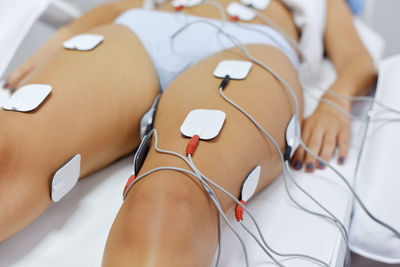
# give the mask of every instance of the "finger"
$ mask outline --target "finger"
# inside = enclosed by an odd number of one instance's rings
[[[350,134],[350,130],[349,127],[342,127],[339,132],[338,139],[338,147],[339,151],[338,162],[340,165],[344,164],[344,162],[347,156],[349,145]]]
[[[33,67],[30,63],[27,62],[16,69],[8,76],[4,88],[9,89],[16,88],[21,81],[32,71]]]
[[[334,153],[337,143],[338,132],[335,130],[330,130],[325,133],[325,134],[323,138],[323,141],[320,153],[320,157],[325,161],[328,162],[332,157]],[[325,164],[321,161],[320,160],[317,167],[321,169],[325,169]]]
[[[310,136],[309,139],[306,144],[308,147],[314,154],[319,155],[321,148],[322,140],[324,135],[325,129],[320,127],[315,127],[313,132]],[[314,156],[309,153],[306,153],[305,158],[306,173],[307,172],[313,172],[318,161]]]
[[[292,164],[292,167],[297,170],[299,170],[302,168],[305,155],[305,151],[303,147],[301,146],[299,146],[295,152],[291,160]],[[310,132],[309,127],[310,129],[310,123],[309,125],[306,121],[308,120],[304,120],[303,122],[301,132],[302,130],[302,137],[300,137],[304,140],[306,140],[309,138]]]

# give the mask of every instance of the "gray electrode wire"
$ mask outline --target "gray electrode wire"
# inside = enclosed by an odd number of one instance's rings
[[[221,14],[221,19],[223,23],[222,23],[221,27],[223,28],[223,27],[227,21],[226,14],[221,4],[218,2],[210,0],[206,0],[201,4],[206,4],[213,5],[218,9],[220,14]]]
[[[273,70],[251,55],[243,44],[234,36],[230,34],[223,31],[224,30],[212,23],[204,20],[200,20],[187,24],[177,31],[173,36],[175,36],[189,26],[195,23],[200,23],[202,22],[211,26],[215,28],[229,39],[235,44],[237,42],[238,46],[247,57],[256,64],[263,68],[267,71],[281,83],[288,91],[292,96],[295,106],[295,114],[294,114],[296,123],[295,126],[295,130],[301,146],[311,155],[329,167],[333,171],[336,173],[349,189],[361,207],[368,216],[377,223],[388,229],[396,235],[396,237],[400,238],[400,233],[396,229],[375,217],[367,208],[358,195],[344,176],[329,163],[317,155],[308,148],[305,144],[301,138],[301,134],[299,122],[299,104],[296,96],[291,86],[276,73]]]
[[[290,44],[294,46],[297,51],[303,58],[302,53],[299,44],[295,39],[290,36],[276,24],[265,15],[261,12],[260,12],[253,8],[253,9],[256,13],[257,17],[261,19],[264,23],[268,25],[280,33]]]
[[[320,99],[313,95],[309,92],[306,92],[311,98],[318,102],[321,102],[326,103],[330,105],[338,111],[347,117],[351,119],[360,121],[365,122],[368,120],[368,121],[375,122],[396,122],[400,121],[400,117],[398,118],[368,118],[368,116],[362,117],[354,115],[346,111],[337,104],[330,100],[326,99]]]
[[[239,240],[242,246],[243,250],[245,256],[246,266],[249,267],[248,253],[245,244],[243,240],[234,228],[220,206],[217,196],[214,192],[203,179],[202,177],[197,175],[197,174],[184,169],[173,167],[158,167],[141,175],[141,176],[137,177],[127,189],[126,194],[129,192],[133,185],[141,179],[150,174],[156,171],[165,170],[174,170],[181,171],[188,174],[193,175],[198,179],[211,199],[214,203],[218,211],[220,216],[222,216],[229,227]],[[155,146],[155,150],[160,153],[169,154],[177,157],[183,159],[190,168],[192,163],[182,155],[176,152],[166,150],[158,148],[158,134],[156,129],[154,129],[148,134],[154,133]],[[221,228],[220,224],[218,228]]]
[[[200,20],[189,23],[185,25],[174,34],[170,37],[173,38],[189,26],[198,23],[204,23],[209,25],[217,29],[221,33],[227,37],[232,43],[237,45],[248,58],[255,63],[266,70],[279,81],[280,81],[292,96],[295,106],[295,122],[296,120],[295,129],[296,133],[299,139],[300,144],[306,151],[319,160],[324,163],[340,177],[345,184],[350,190],[353,195],[364,211],[370,218],[379,224],[391,231],[400,239],[400,233],[389,225],[383,222],[371,214],[371,213],[366,207],[360,198],[343,175],[327,162],[321,158],[313,152],[306,146],[301,138],[301,134],[299,122],[299,106],[297,98],[295,94],[290,85],[271,69],[260,61],[255,58],[248,52],[246,48],[236,37],[224,32],[221,28],[214,24],[210,22],[204,20]],[[281,154],[280,149],[279,152]]]
[[[369,96],[354,96],[352,97],[337,93],[333,91],[329,90],[326,91],[321,88],[316,88],[319,90],[327,93],[335,97],[346,100],[354,102],[367,102],[378,105],[379,106],[383,108],[387,111],[395,113],[400,115],[400,110],[390,107],[382,102],[377,100],[373,97]]]

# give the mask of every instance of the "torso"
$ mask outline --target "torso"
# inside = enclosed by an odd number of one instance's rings
[[[290,11],[281,1],[277,0],[272,0],[270,4],[266,10],[261,12],[271,20],[284,31],[297,41],[299,38],[299,33],[297,29],[293,19]],[[190,8],[184,8],[181,12],[192,15],[205,17],[209,18],[220,19],[221,15],[216,7],[212,5],[208,4],[205,4]],[[176,12],[172,6],[171,2],[167,2],[156,9],[159,10],[171,12]],[[224,10],[229,4],[233,0],[217,0],[223,6]],[[249,23],[256,24],[266,24],[261,19],[257,17]]]

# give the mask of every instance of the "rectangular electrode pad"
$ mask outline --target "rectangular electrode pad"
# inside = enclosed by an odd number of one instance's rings
[[[293,115],[287,126],[286,131],[286,145],[290,147],[291,149],[290,157],[291,157],[299,145],[300,143],[296,133],[296,116]]]
[[[250,6],[256,9],[261,10],[266,10],[269,5],[271,1],[272,0],[240,0],[242,4],[247,5],[245,6]]]
[[[62,167],[56,172],[52,180],[51,187],[51,197],[54,202],[57,202],[65,196],[76,184],[78,180],[80,175],[81,155],[77,154]]]
[[[182,125],[180,130],[183,135],[187,137],[192,137],[195,135],[199,135],[200,139],[205,140],[209,140],[215,138],[219,133],[225,121],[226,115],[223,111],[217,110],[212,110],[199,109],[195,110],[192,110],[188,115]]]
[[[245,79],[248,75],[252,66],[252,63],[248,61],[234,60],[225,60],[220,62],[214,71],[214,76],[218,78],[223,78],[227,75],[229,75],[231,79],[235,79],[239,80],[241,79]]]
[[[251,171],[251,172],[242,183],[240,199],[245,201],[246,202],[255,194],[258,184],[260,177],[261,172],[261,168],[262,167],[258,166]]]
[[[176,8],[177,7],[183,6],[184,7],[192,7],[200,4],[204,1],[202,0],[175,0],[172,2],[172,6]]]
[[[52,90],[52,88],[50,85],[40,84],[31,84],[22,87],[15,92],[2,107],[3,109],[13,111],[25,112],[29,112],[34,110],[45,100]]]
[[[253,20],[256,16],[256,12],[252,9],[241,4],[237,2],[232,2],[227,6],[226,11],[231,17],[238,17],[239,19],[240,20],[245,21],[249,21]]]
[[[63,43],[64,48],[73,50],[84,51],[88,51],[93,49],[99,45],[104,39],[104,36],[95,34],[81,34],[75,36],[68,40]]]

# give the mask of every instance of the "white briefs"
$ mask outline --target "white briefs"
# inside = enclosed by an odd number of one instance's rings
[[[218,32],[218,29],[206,23],[196,23],[190,26],[178,35],[172,41],[171,36],[187,23],[195,21],[206,21],[218,26],[222,26],[222,21],[218,20],[195,16],[187,15],[180,12],[169,12],[141,9],[131,9],[120,15],[114,22],[123,25],[127,27],[133,31],[141,41],[148,53],[156,70],[162,91],[181,73],[190,66],[213,54],[236,46],[226,36]],[[274,46],[284,52],[294,65],[297,70],[300,66],[300,62],[296,52],[284,38],[280,33],[270,27],[256,24],[247,24],[235,22],[226,22],[223,28],[224,31],[234,36],[244,44],[264,44]]]

